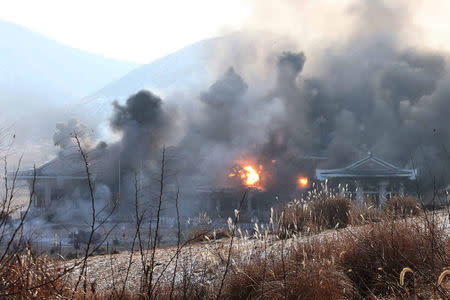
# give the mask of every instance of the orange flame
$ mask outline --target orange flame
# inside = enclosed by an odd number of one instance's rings
[[[255,187],[259,189],[261,189],[260,184],[260,175],[256,169],[250,165],[246,165],[242,168],[240,165],[236,165],[228,175],[229,179],[230,178],[236,177],[241,179],[243,183],[244,184],[249,187]]]
[[[255,186],[259,181],[259,175],[253,167],[249,166],[245,166],[243,169],[246,171],[241,175],[241,179],[244,179],[247,186]]]
[[[297,181],[300,188],[303,189],[307,188],[309,185],[309,180],[308,178],[304,176],[300,176]]]

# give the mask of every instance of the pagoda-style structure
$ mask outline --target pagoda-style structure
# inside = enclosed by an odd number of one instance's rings
[[[316,169],[316,176],[318,180],[327,181],[327,186],[338,187],[341,193],[345,194],[349,194],[355,198],[358,202],[368,199],[372,200],[382,207],[387,198],[393,195],[404,195],[416,178],[417,173],[417,169],[401,169],[375,156],[370,151],[368,156],[346,167],[337,169]]]

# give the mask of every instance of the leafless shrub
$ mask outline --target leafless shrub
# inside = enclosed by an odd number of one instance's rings
[[[347,226],[350,222],[351,202],[349,198],[342,196],[338,196],[336,197],[322,197],[316,201],[313,202],[311,207],[312,215],[312,222],[319,230],[335,228],[343,228]]]
[[[88,235],[88,239],[86,243],[85,251],[83,259],[75,264],[72,268],[74,268],[79,264],[81,264],[79,275],[72,293],[72,299],[76,295],[78,287],[83,279],[83,291],[85,295],[87,293],[88,279],[87,270],[87,266],[88,258],[92,255],[98,251],[103,243],[108,237],[110,232],[114,229],[114,225],[105,235],[103,239],[99,241],[95,246],[93,242],[95,235],[98,229],[107,221],[114,211],[115,205],[108,216],[99,222],[97,220],[98,216],[105,208],[98,209],[95,205],[94,188],[94,184],[92,180],[92,175],[90,169],[90,163],[88,157],[88,153],[86,153],[81,144],[81,142],[76,132],[74,132],[73,137],[75,140],[82,159],[82,163],[84,164],[91,203],[91,217],[90,230]]]
[[[4,196],[1,203],[0,224],[0,244],[1,248],[0,259],[0,298],[31,298],[35,297],[44,298],[51,298],[59,296],[68,291],[68,287],[63,284],[66,276],[73,268],[61,268],[57,266],[57,262],[43,256],[36,256],[31,249],[31,242],[25,239],[23,235],[23,229],[26,218],[30,210],[35,193],[36,177],[36,170],[34,170],[31,186],[30,196],[18,219],[13,220],[11,215],[15,212],[14,203],[14,199],[16,188],[17,177],[20,166],[21,158],[16,169],[10,177],[7,171],[7,156],[3,157],[4,165]]]
[[[205,241],[213,235],[214,229],[211,218],[207,214],[203,212],[204,213],[199,213],[197,217],[188,220],[188,224],[189,224],[191,228],[188,232],[188,239],[193,243]]]
[[[42,299],[48,299],[55,298],[64,294],[68,294],[70,290],[70,286],[64,284],[62,276],[64,270],[54,266],[54,261],[41,256],[35,256],[29,248],[22,254],[17,253],[6,262],[0,265],[0,289],[1,297],[10,298],[33,298],[38,297]]]
[[[381,210],[377,207],[370,203],[362,202],[364,203],[352,203],[350,214],[350,223],[353,225],[362,225],[369,224],[373,222],[379,222],[386,219],[386,214]]]
[[[404,218],[410,216],[418,216],[421,211],[420,207],[416,199],[410,196],[395,196],[387,200],[384,210],[388,215],[395,217],[400,217]]]
[[[429,228],[422,223],[418,223],[395,221],[373,223],[358,232],[350,234],[344,240],[346,248],[339,261],[342,266],[360,293],[365,296],[373,294],[383,297],[389,295],[405,295],[406,290],[399,283],[400,274],[405,267],[412,268],[416,277],[416,282],[420,282],[423,289],[436,287],[436,280],[443,268],[449,265],[450,261],[449,251],[447,253],[448,235],[443,230],[436,228]]]
[[[247,192],[245,192],[242,197],[239,204],[239,208],[235,211],[234,225],[230,217],[228,220],[229,228],[230,226],[231,235],[226,262],[225,268],[222,279],[221,280],[219,290],[218,290],[216,299],[220,299],[223,288],[230,266],[233,247],[233,244],[236,233],[237,228],[239,221],[240,211],[244,202],[246,198]]]
[[[321,243],[313,242],[300,243],[297,248],[289,248],[284,263],[280,257],[278,251],[271,252],[267,257],[255,259],[236,267],[233,274],[227,282],[227,288],[224,293],[225,298],[238,299],[341,299],[348,299],[357,298],[357,294],[349,279],[337,263],[335,258],[337,250],[333,242],[325,241]]]
[[[191,232],[189,236],[189,241],[190,239],[191,243],[206,242],[215,240],[219,240],[225,238],[229,238],[232,236],[231,235],[226,229],[222,228],[216,229],[212,229],[205,227],[199,227],[199,228]]]
[[[337,196],[322,195],[310,202],[300,201],[294,201],[288,204],[283,210],[279,221],[278,236],[281,238],[286,238],[298,233],[316,233],[327,229],[336,228],[343,228],[350,224],[351,221],[352,203],[349,198]]]
[[[291,236],[299,232],[310,232],[313,226],[312,221],[312,212],[309,204],[302,201],[295,200],[287,205],[283,210],[280,218],[278,221],[278,235],[282,238],[286,238]]]

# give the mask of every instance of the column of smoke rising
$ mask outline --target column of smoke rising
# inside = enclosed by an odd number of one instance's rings
[[[203,117],[199,120],[189,120],[186,135],[174,148],[187,160],[180,162],[179,168],[182,174],[200,173],[207,177],[219,178],[226,173],[234,158],[246,153],[267,161],[276,160],[280,168],[279,173],[292,175],[295,170],[283,170],[283,166],[288,169],[305,156],[311,154],[328,156],[327,167],[340,167],[358,158],[368,150],[402,167],[411,166],[411,156],[416,157],[416,164],[423,168],[420,162],[439,163],[435,155],[441,153],[449,136],[448,106],[449,92],[445,85],[446,75],[444,58],[437,55],[410,50],[386,57],[380,66],[372,65],[371,70],[358,70],[358,74],[365,73],[366,77],[337,76],[346,72],[346,65],[335,62],[337,70],[323,78],[309,78],[301,76],[302,67],[307,61],[304,53],[281,53],[274,71],[278,73],[277,86],[260,99],[247,97],[246,92],[252,88],[231,68],[199,98],[203,106]],[[162,100],[149,92],[139,92],[128,99],[125,105],[114,104],[115,111],[111,121],[111,127],[122,134],[120,141],[107,147],[105,165],[112,169],[104,174],[119,176],[113,170],[119,158],[124,170],[134,172],[142,162],[156,158],[162,146],[179,128],[173,126],[175,112],[165,109]],[[365,69],[368,65],[353,61]],[[109,178],[108,182],[116,182],[117,178]],[[348,59],[340,56],[337,61]],[[371,59],[368,54],[364,59]]]
[[[131,96],[124,105],[114,104],[115,110],[110,127],[122,134],[121,140],[108,146],[105,156],[111,172],[107,172],[108,182],[116,182],[117,172],[114,168],[119,157],[125,169],[135,170],[140,161],[154,159],[168,138],[182,134],[183,138],[173,146],[181,158],[176,166],[187,181],[192,174],[203,177],[202,183],[219,184],[235,158],[245,154],[253,155],[264,161],[277,161],[277,176],[291,176],[304,163],[302,158],[309,155],[322,155],[329,158],[322,167],[341,167],[359,158],[369,151],[401,167],[412,167],[412,159],[428,185],[435,175],[439,185],[448,182],[447,172],[450,162],[445,149],[449,149],[450,133],[450,85],[446,54],[410,47],[403,41],[399,27],[404,27],[403,15],[389,12],[379,1],[373,1],[357,11],[362,21],[347,40],[329,44],[327,50],[316,53],[303,52],[299,49],[270,49],[258,48],[258,38],[267,46],[266,37],[260,33],[236,35],[222,39],[221,43],[232,41],[234,45],[248,45],[249,36],[257,51],[257,60],[250,58],[247,47],[234,47],[229,53],[221,53],[219,68],[223,73],[215,83],[201,95],[192,95],[183,101],[197,103],[200,110],[194,117],[169,107],[155,95],[143,91]],[[186,119],[182,130],[173,124],[182,116]],[[307,74],[303,74],[311,58],[316,61]],[[258,79],[252,78],[256,65],[260,65]],[[387,26],[374,21],[382,15]],[[260,81],[266,77],[268,82]]]

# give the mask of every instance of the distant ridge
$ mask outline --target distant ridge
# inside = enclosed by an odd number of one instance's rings
[[[135,63],[110,59],[66,46],[56,41],[50,39],[21,26],[0,20],[0,101],[19,101],[31,107],[36,104],[43,105],[47,103],[53,104],[66,103],[78,99],[99,89],[113,80],[122,76],[139,65]]]
[[[194,43],[166,56],[139,67],[117,80],[110,83],[101,89],[82,100],[83,103],[88,104],[90,108],[97,112],[102,112],[114,99],[124,99],[140,90],[145,89],[151,90],[157,93],[162,92],[190,90],[200,86],[204,86],[209,83],[208,71],[206,67],[214,49],[215,44],[222,38],[211,38]]]
[[[239,53],[240,56],[258,52],[258,48],[263,47],[275,53],[289,48],[283,37],[269,32],[256,31],[252,32],[239,31],[218,37],[202,40],[154,61],[139,67],[120,78],[106,85],[97,91],[84,98],[81,102],[88,105],[88,110],[95,114],[107,115],[111,108],[111,101],[116,100],[123,100],[142,89],[147,89],[163,97],[169,93],[197,92],[205,90],[230,67],[242,63],[239,58],[229,55],[229,53]],[[222,55],[226,55],[224,61],[218,61]],[[223,69],[213,70],[218,67]],[[252,59],[249,59],[251,65]]]

